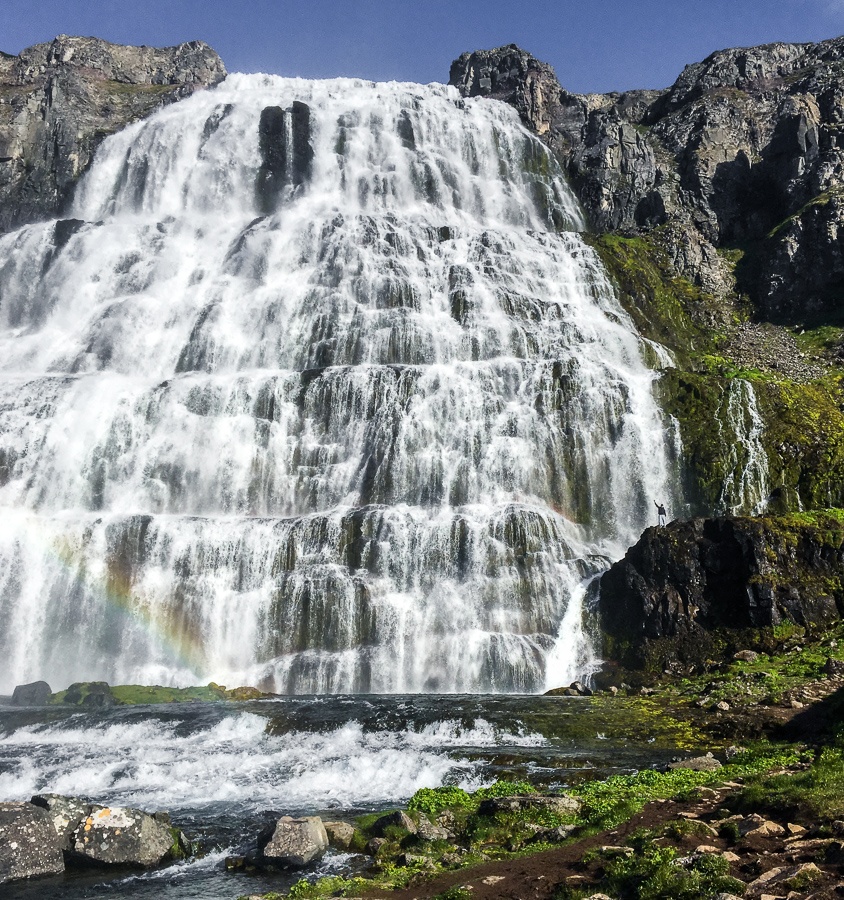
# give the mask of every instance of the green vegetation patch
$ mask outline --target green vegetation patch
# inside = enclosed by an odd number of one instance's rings
[[[612,777],[602,781],[591,782],[581,786],[579,792],[584,802],[583,823],[598,831],[615,827],[633,816],[652,800],[667,799],[688,793],[695,788],[766,772],[778,767],[797,764],[801,758],[794,748],[763,745],[759,749],[747,751],[738,755],[720,770],[700,772],[682,768],[665,771],[645,770],[632,775]]]
[[[658,230],[650,236],[624,237],[615,234],[583,235],[583,239],[594,249],[607,269],[618,290],[620,300],[641,335],[670,349],[682,367],[687,368],[690,360],[701,354],[717,352],[718,335],[697,322],[695,316],[709,318],[718,301],[683,278],[671,275],[671,263],[658,243]]]
[[[213,682],[205,686],[181,688],[159,686],[127,685],[110,686],[105,682],[89,682],[72,684],[67,690],[55,693],[51,696],[49,703],[57,705],[142,705],[183,702],[199,702],[242,701],[260,699],[269,695],[251,687],[243,687],[230,690]],[[106,698],[104,703],[97,699],[101,697]]]
[[[756,812],[764,811],[821,823],[828,823],[844,817],[844,750],[839,736],[839,746],[823,748],[814,763],[806,771],[756,779],[743,790],[738,799],[739,809]]]

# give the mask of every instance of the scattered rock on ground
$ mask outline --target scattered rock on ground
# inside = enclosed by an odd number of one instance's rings
[[[582,805],[578,798],[567,795],[548,796],[536,795],[517,795],[506,797],[484,799],[479,806],[479,814],[489,816],[504,812],[514,812],[532,809],[548,809],[557,813],[564,814],[577,813]]]
[[[388,827],[397,827],[405,830],[410,834],[417,834],[417,826],[407,813],[402,810],[398,810],[383,816],[376,820],[371,829],[371,833],[377,837],[383,837],[385,832]]]
[[[687,769],[700,772],[713,771],[722,768],[722,764],[714,757],[711,752],[703,756],[672,762],[667,765],[667,769]]]

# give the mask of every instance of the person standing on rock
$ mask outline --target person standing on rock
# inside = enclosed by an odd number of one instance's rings
[[[657,506],[658,522],[658,526],[665,526],[666,522],[666,510],[663,504],[654,501],[656,508]]]

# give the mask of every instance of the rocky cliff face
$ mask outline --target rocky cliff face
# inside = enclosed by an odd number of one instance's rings
[[[101,139],[130,123],[144,117],[160,107],[223,80],[227,72],[217,53],[200,41],[163,49],[119,46],[98,39],[60,36],[50,43],[40,44],[23,51],[18,57],[0,54],[0,230],[8,230],[42,218],[60,215],[80,174],[86,169]]]
[[[657,229],[677,272],[710,292],[723,297],[735,288],[730,263],[719,250],[735,247],[744,256],[736,271],[739,290],[750,294],[762,315],[776,321],[804,321],[838,311],[844,286],[844,261],[839,233],[844,222],[839,196],[844,175],[844,38],[808,45],[778,44],[719,52],[685,69],[672,87],[663,91],[633,91],[621,94],[576,95],[562,89],[548,66],[513,46],[461,56],[452,66],[451,80],[464,94],[496,96],[516,105],[526,123],[542,134],[558,154],[597,232],[649,233]]]
[[[667,528],[649,528],[621,561],[614,564],[600,579],[599,615],[609,655],[635,667],[662,667],[677,662],[696,662],[758,639],[785,623],[811,630],[829,625],[844,615],[844,520],[829,513],[810,517],[699,519],[671,523]]]

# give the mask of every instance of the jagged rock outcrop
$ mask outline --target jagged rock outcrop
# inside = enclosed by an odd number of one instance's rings
[[[663,667],[678,661],[695,663],[739,649],[738,644],[750,641],[755,630],[763,641],[767,630],[787,622],[812,630],[829,625],[844,615],[844,522],[831,515],[819,514],[814,518],[785,517],[696,519],[674,522],[663,528],[648,528],[634,546],[600,578],[599,615],[608,655],[630,667]]]
[[[513,45],[462,56],[452,65],[451,82],[467,95],[485,95],[509,101],[557,153],[596,231],[641,233],[661,227],[663,244],[678,273],[715,295],[724,296],[736,288],[730,266],[718,249],[737,248],[745,255],[737,269],[738,289],[751,295],[762,315],[781,322],[800,321],[836,311],[842,302],[842,252],[838,193],[844,184],[844,37],[815,44],[778,44],[716,52],[702,62],[688,66],[670,89],[593,95],[570,94],[559,85],[551,68]]]
[[[167,49],[121,46],[97,39],[61,35],[51,42],[28,48],[17,57],[0,53],[0,232],[61,214],[80,175],[86,170],[101,139],[131,123],[145,117],[158,108],[221,81],[227,73],[217,53],[203,42],[191,42]]]
[[[547,135],[561,115],[561,89],[552,66],[537,60],[514,43],[494,50],[469,52],[463,54],[451,64],[449,83],[458,87],[464,96],[487,96],[514,105],[526,123],[540,135]]]

